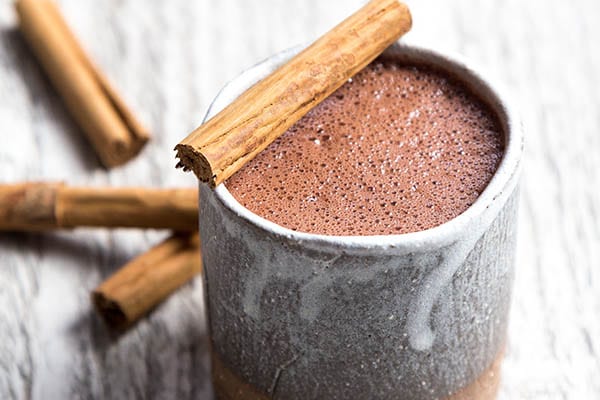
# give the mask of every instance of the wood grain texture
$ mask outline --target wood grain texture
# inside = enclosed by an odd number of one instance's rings
[[[415,23],[406,40],[459,53],[479,63],[504,83],[521,108],[527,142],[519,226],[517,270],[506,362],[503,367],[500,399],[592,399],[600,397],[600,133],[600,53],[598,49],[600,4],[596,0],[458,1],[416,0],[409,2]],[[175,170],[173,146],[199,123],[209,103],[221,86],[245,68],[284,48],[313,39],[359,7],[362,1],[266,0],[251,3],[243,0],[162,1],[154,0],[59,0],[61,9],[82,43],[155,137],[134,162],[108,172],[101,167],[90,147],[16,31],[16,17],[10,0],[0,0],[0,181],[59,180],[82,185],[113,185],[194,186],[194,176]],[[127,334],[113,339],[93,313],[88,293],[118,266],[167,235],[163,232],[145,232],[78,230],[74,233],[34,235],[0,234],[0,399],[210,399],[206,333],[202,311],[203,295],[199,279],[185,287]]]

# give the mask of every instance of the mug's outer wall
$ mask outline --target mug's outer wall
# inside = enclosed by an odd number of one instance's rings
[[[441,279],[433,279],[448,259],[453,259],[465,244],[460,235],[449,246],[400,254],[346,254],[338,249],[309,250],[296,240],[268,232],[240,217],[224,205],[213,191],[201,184],[200,213],[205,285],[213,350],[225,366],[241,379],[269,397],[281,399],[303,399],[392,398],[402,394],[402,399],[427,399],[447,396],[479,376],[491,363],[504,346],[512,280],[518,191],[513,185],[510,193],[504,193],[504,204],[493,220],[467,249],[466,260],[450,271],[449,278],[435,293],[428,311],[426,292]],[[415,316],[415,308],[425,310],[425,315]]]

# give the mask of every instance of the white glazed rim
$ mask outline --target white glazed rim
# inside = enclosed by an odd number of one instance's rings
[[[449,55],[436,50],[400,43],[396,43],[383,53],[394,56],[403,55],[409,59],[421,60],[450,73],[487,101],[499,118],[505,131],[505,153],[497,170],[486,188],[474,203],[460,215],[438,226],[422,231],[393,235],[343,236],[315,234],[291,230],[259,216],[246,208],[238,202],[222,183],[215,190],[216,198],[227,208],[245,221],[264,230],[269,234],[282,237],[288,242],[292,241],[314,249],[332,249],[348,253],[354,250],[364,251],[368,250],[401,252],[444,247],[458,240],[470,226],[477,223],[489,209],[498,209],[502,207],[491,207],[493,203],[506,201],[508,196],[502,194],[511,193],[517,183],[523,149],[523,134],[516,110],[512,108],[503,89],[486,75],[482,74],[480,68],[474,68],[472,63],[455,54]],[[253,84],[264,77],[278,66],[300,51],[302,47],[298,46],[281,52],[250,68],[225,85],[215,98],[206,113],[204,121],[209,119]]]

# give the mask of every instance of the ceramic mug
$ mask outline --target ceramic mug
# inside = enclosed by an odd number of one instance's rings
[[[329,236],[292,231],[260,217],[238,203],[223,184],[212,190],[200,184],[200,215],[205,291],[212,350],[213,382],[218,399],[371,399],[494,398],[498,381],[498,366],[506,340],[506,330],[513,276],[518,182],[522,152],[522,134],[513,111],[495,86],[458,57],[414,46],[394,44],[381,57],[399,62],[430,65],[454,77],[489,105],[500,121],[505,138],[505,152],[497,171],[483,193],[463,214],[439,226],[415,233],[373,236]],[[294,55],[299,49],[292,49],[272,57],[250,69],[228,84],[216,97],[205,118],[210,118],[247,88]]]

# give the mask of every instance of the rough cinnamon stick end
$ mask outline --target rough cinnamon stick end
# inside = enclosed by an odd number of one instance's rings
[[[120,331],[126,329],[130,324],[130,322],[122,309],[117,302],[115,302],[106,297],[105,293],[99,290],[92,291],[91,300],[97,312],[103,319],[106,324],[113,329]]]
[[[98,153],[103,165],[108,168],[117,167],[123,165],[137,156],[141,151],[150,138],[149,133],[144,134],[141,137],[139,133],[133,131],[129,128],[130,139],[126,141],[122,140],[114,140],[106,146],[106,150]]]
[[[116,167],[122,165],[128,161],[131,157],[130,156],[129,143],[123,140],[116,139],[109,142],[106,147],[103,151],[97,151],[100,160],[105,167],[109,168]]]
[[[211,188],[216,188],[216,180],[217,176],[206,157],[201,152],[197,150],[191,145],[183,143],[179,143],[175,148],[177,152],[176,156],[179,160],[175,168],[182,168],[185,172],[192,171],[201,182],[208,183]]]

